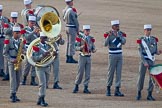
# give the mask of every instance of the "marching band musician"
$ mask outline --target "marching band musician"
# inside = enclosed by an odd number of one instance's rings
[[[24,27],[22,24],[18,23],[17,22],[18,16],[18,12],[11,12],[10,17],[11,15],[10,22],[9,23],[5,23],[4,30],[5,38],[11,38],[12,36],[12,29],[15,24],[18,24],[22,30]]]
[[[44,99],[46,95],[46,89],[49,78],[50,70],[50,65],[46,67],[36,67],[36,72],[39,82],[39,94],[38,92],[39,97],[38,100],[37,105],[45,106],[49,105],[45,102],[45,99]],[[50,55],[50,52],[47,51],[50,49],[49,45],[44,42],[47,40],[47,36],[44,36],[46,35],[42,32],[40,32],[40,42],[37,46],[33,46],[34,53],[33,51],[32,57],[35,62],[38,62],[45,57]]]
[[[23,16],[25,12],[25,11],[30,10],[31,10],[32,7],[32,0],[24,0],[24,4],[25,8],[21,11],[21,16]],[[26,26],[29,24],[27,23],[29,15],[34,14],[32,13],[34,12],[30,11],[29,13],[25,13],[27,14],[25,18],[26,19],[21,19],[23,20],[23,24]],[[31,14],[30,12],[31,12],[32,12]]]
[[[59,53],[59,45],[64,45],[65,42],[64,39],[63,40],[61,33],[59,36],[59,41],[58,39],[55,43],[54,41],[54,46],[56,50],[56,56],[53,63],[52,64],[53,69],[54,81],[53,89],[62,89],[62,87],[60,87],[58,83],[59,83],[59,75],[60,71],[59,67],[60,65],[60,61],[59,56],[60,58]]]
[[[144,36],[140,37],[137,41],[137,42],[139,45],[139,51],[141,62],[140,61],[139,72],[137,84],[137,93],[136,100],[140,100],[142,96],[141,97],[141,92],[143,88],[144,82],[146,71],[148,69],[152,66],[154,65],[155,59],[154,55],[156,54],[158,55],[162,53],[162,52],[160,49],[159,52],[157,46],[158,38],[155,37],[151,35],[152,26],[151,24],[148,24],[144,25]],[[149,80],[148,93],[147,100],[153,101],[156,99],[152,96],[153,88],[153,80],[150,76]]]
[[[26,49],[27,49],[29,44],[35,39],[39,37],[39,35],[40,29],[34,25],[36,25],[36,17],[34,16],[29,16],[28,24],[29,25],[25,27],[25,29],[26,33],[25,33],[24,37],[26,41]],[[25,62],[24,60],[24,67],[23,74],[22,72],[23,78],[21,84],[23,85],[27,85],[26,84],[27,77],[28,75],[31,67],[31,81],[30,85],[36,86],[38,85],[35,81],[36,74],[35,69],[35,67],[31,65],[28,61],[27,59]]]
[[[17,23],[18,13],[19,12],[11,12],[11,16],[10,21],[7,25],[7,23],[4,24],[4,29],[5,39],[9,39],[12,38],[12,30],[14,25],[17,24],[20,26],[20,27],[22,30],[24,26],[22,24],[18,23]],[[5,75],[3,79],[2,80],[4,81],[9,80],[9,73],[8,66],[8,62],[6,57],[4,57],[4,71]]]
[[[73,6],[73,0],[65,0],[65,1],[67,5],[65,9],[63,11],[63,20],[65,21],[66,25],[67,42],[66,57],[66,63],[78,63],[77,61],[73,59],[73,55],[75,55],[75,40],[76,36],[79,32],[79,23],[77,17],[78,17],[76,11],[76,9],[71,7]]]
[[[22,40],[20,40],[20,30],[21,30],[19,26],[17,25],[16,24],[13,28],[13,35],[11,39],[6,39],[4,42],[5,46],[4,44],[3,55],[7,57],[8,61],[10,81],[10,89],[11,97],[10,95],[11,102],[16,102],[21,100],[17,98],[16,94],[18,90],[20,82],[21,73],[19,69],[17,72],[14,68],[15,67],[14,64],[18,63],[17,59],[18,53],[21,47],[22,47],[23,52],[25,49],[24,50],[25,46],[24,48],[25,44],[25,42],[24,40],[22,45],[24,46],[20,46],[22,42]]]
[[[5,23],[8,23],[9,21],[7,17],[2,16],[3,6],[4,5],[0,5],[0,62],[1,60],[0,65],[0,76],[3,77],[5,76],[5,74],[3,70],[4,68],[4,63],[3,50],[4,42],[3,44],[5,36],[4,35],[4,30],[3,32],[4,28],[5,27],[3,27]]]
[[[122,53],[122,44],[123,46],[126,42],[126,38],[125,40],[126,34],[121,31],[120,32],[119,25],[119,20],[114,20],[112,21],[111,22],[112,28],[113,29],[108,32],[107,32],[104,34],[105,40],[104,46],[107,47],[108,47],[109,51],[109,64],[108,68],[107,85],[107,89],[106,96],[111,96],[111,87],[113,82],[114,74],[114,73],[116,69],[116,74],[115,91],[114,96],[124,96],[124,94],[120,92],[121,82],[122,65],[123,60]]]
[[[91,53],[95,53],[96,52],[95,45],[94,46],[95,39],[91,36],[90,35],[90,25],[83,25],[83,32],[85,32],[81,35],[79,35],[76,39],[76,51],[80,51],[79,58],[78,67],[78,71],[75,82],[75,86],[73,90],[73,93],[77,93],[79,90],[79,85],[82,81],[83,76],[84,72],[85,69],[85,79],[83,83],[84,83],[84,88],[83,93],[89,94],[91,93],[88,89],[88,85],[90,80],[91,64]]]

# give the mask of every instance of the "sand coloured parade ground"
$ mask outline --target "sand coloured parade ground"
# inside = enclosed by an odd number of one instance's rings
[[[138,45],[136,42],[137,38],[143,35],[143,24],[152,24],[153,27],[152,34],[153,35],[159,38],[159,49],[162,49],[162,1],[160,0],[74,0],[74,4],[79,14],[80,30],[83,24],[90,24],[92,29],[90,34],[95,37],[96,41],[97,52],[92,55],[92,63],[91,80],[89,88],[93,94],[83,94],[83,85],[80,85],[80,89],[79,93],[75,94],[71,93],[74,86],[74,82],[77,71],[77,64],[69,64],[65,63],[65,54],[66,44],[60,47],[60,84],[63,88],[63,90],[56,90],[52,89],[53,83],[53,73],[51,73],[49,87],[46,92],[46,100],[49,104],[48,108],[120,108],[162,108],[162,90],[158,95],[154,89],[153,96],[157,99],[153,103],[146,100],[147,95],[148,77],[148,72],[146,75],[144,88],[142,92],[142,101],[135,101],[136,91],[136,86],[138,71],[139,62]],[[123,55],[124,63],[123,61],[122,85],[121,90],[125,95],[125,97],[106,97],[106,80],[108,64],[108,49],[103,46],[104,36],[103,38],[103,33],[111,29],[110,22],[111,20],[115,20],[120,19],[120,26],[121,30],[127,34],[127,42],[123,49]],[[9,81],[2,81],[1,82],[2,78],[0,78],[0,108],[39,108],[41,107],[36,105],[38,89],[38,87],[30,86],[30,74],[28,77],[28,81],[26,86],[20,86],[17,96],[21,98],[21,101],[16,103],[11,103],[9,100]],[[24,8],[22,0],[0,0],[0,2],[3,6],[3,15],[9,17],[11,11],[19,11],[19,22],[22,22],[20,14],[21,10]],[[66,4],[65,4],[64,0],[34,0],[32,6],[34,9],[37,5],[42,4],[54,6],[59,12],[62,20],[62,10],[63,10]],[[61,33],[66,41],[65,29],[64,28],[65,25],[63,21],[62,22],[62,29]],[[162,64],[162,55],[156,57],[156,64]],[[78,59],[78,51],[75,56],[75,59]],[[112,93],[114,93],[114,84],[112,87]]]

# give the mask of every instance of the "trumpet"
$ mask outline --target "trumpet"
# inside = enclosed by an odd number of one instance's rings
[[[80,39],[83,41],[84,45],[83,44],[82,54],[85,55],[89,55],[90,53],[88,49],[89,49],[88,46],[88,44],[86,40],[82,38]],[[82,37],[84,37],[84,33],[81,31],[80,30],[79,35]]]
[[[41,29],[39,27],[35,26],[34,27],[34,32],[37,33],[41,32]]]

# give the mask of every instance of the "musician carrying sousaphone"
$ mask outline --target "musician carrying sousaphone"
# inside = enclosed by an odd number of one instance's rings
[[[38,19],[38,17],[40,18],[39,21],[37,20],[39,26],[41,30],[40,34],[40,38],[37,38],[32,41],[29,45],[27,49],[26,55],[29,63],[35,67],[37,76],[39,81],[39,91],[38,95],[39,95],[37,103],[37,105],[46,106],[48,105],[45,101],[46,90],[49,77],[50,67],[51,64],[54,60],[57,54],[57,49],[55,49],[54,44],[57,41],[61,38],[59,34],[60,34],[61,30],[61,19],[60,21],[58,10],[51,6],[45,6],[41,5],[37,10],[35,14]]]
[[[40,87],[39,88],[39,94],[38,92],[39,97],[38,100],[37,105],[45,106],[49,105],[45,102],[46,91],[47,83],[48,78],[49,80],[50,65],[45,66],[47,67],[37,67],[36,65],[36,72],[39,82]],[[38,62],[45,57],[50,55],[50,52],[48,51],[50,48],[51,47],[47,44],[46,43],[45,41],[47,41],[47,36],[42,32],[40,32],[40,41],[38,45],[37,46],[33,46],[33,51],[34,51],[32,55],[33,60],[36,62]]]
[[[148,69],[150,69],[153,65],[154,67],[155,61],[155,54],[160,55],[162,52],[161,50],[158,50],[157,46],[158,40],[159,39],[151,35],[152,26],[151,24],[147,24],[145,25],[144,26],[144,36],[140,37],[137,41],[137,42],[139,45],[139,52],[141,59],[140,65],[139,68],[139,74],[137,84],[137,93],[136,100],[140,100],[141,98],[141,92],[143,88],[144,82],[146,71]],[[147,100],[152,101],[154,101],[155,100],[153,96],[152,97],[153,88],[154,84],[153,86],[153,81],[152,77],[149,78],[149,82],[148,93]]]

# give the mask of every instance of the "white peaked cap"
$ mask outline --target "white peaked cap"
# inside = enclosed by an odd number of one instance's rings
[[[120,24],[119,21],[120,20],[113,20],[112,22],[111,20],[111,25],[115,25]]]
[[[48,37],[42,32],[40,32],[40,37]]]
[[[3,5],[0,5],[0,10],[4,9],[3,8]]]
[[[90,29],[90,25],[83,25],[83,29],[85,30],[86,29]]]
[[[65,0],[65,2],[71,2],[73,0]]]
[[[11,17],[18,17],[18,12],[11,12]]]
[[[32,0],[24,0],[24,5],[27,5],[32,3]]]
[[[145,24],[144,27],[144,29],[152,29],[152,25],[150,24]]]
[[[13,31],[21,31],[20,27],[14,26],[13,29]]]
[[[29,19],[27,20],[32,21],[36,21],[36,17],[34,16],[29,16]]]

